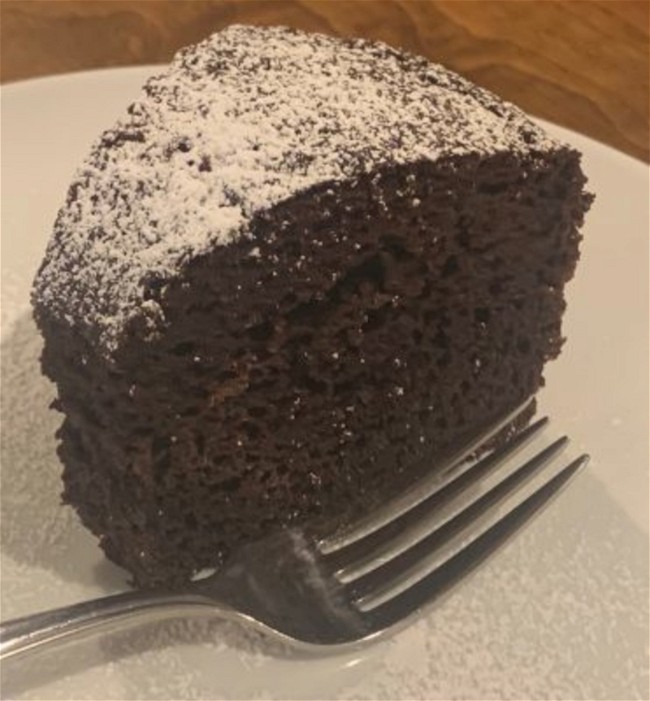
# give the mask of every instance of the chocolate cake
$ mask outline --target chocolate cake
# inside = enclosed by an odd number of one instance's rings
[[[107,556],[130,571],[137,585],[177,584],[222,561],[237,545],[289,524],[317,532],[330,530],[403,489],[469,432],[524,400],[541,386],[543,364],[560,353],[564,287],[578,259],[579,228],[589,203],[577,151],[549,137],[515,107],[440,66],[378,43],[308,34],[289,29],[233,26],[178,54],[168,69],[148,81],[121,121],[100,136],[72,183],[35,281],[33,298],[36,320],[44,336],[43,371],[58,384],[58,406],[65,417],[59,433],[65,499],[99,538]]]

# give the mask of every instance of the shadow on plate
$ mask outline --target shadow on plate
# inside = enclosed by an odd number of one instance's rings
[[[84,531],[71,508],[61,505],[60,465],[56,452],[55,432],[60,424],[60,415],[49,407],[56,393],[54,387],[42,374],[39,360],[42,344],[40,336],[30,315],[26,314],[16,321],[1,345],[1,369],[2,391],[1,407],[2,449],[0,547],[4,556],[12,558],[18,572],[32,568],[47,570],[67,582],[94,583],[91,569],[84,571],[77,566],[81,558],[95,557],[96,546],[91,536]]]

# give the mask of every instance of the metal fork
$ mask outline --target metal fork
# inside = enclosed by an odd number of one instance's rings
[[[414,615],[446,593],[492,554],[550,501],[588,461],[587,454],[579,457],[549,477],[544,469],[568,443],[566,436],[555,441],[512,471],[503,467],[515,453],[540,433],[549,419],[538,420],[488,456],[472,464],[466,459],[515,417],[521,407],[477,436],[428,478],[349,529],[319,541],[297,529],[285,530],[240,549],[221,571],[176,590],[132,591],[13,620],[0,625],[0,657],[8,658],[90,634],[170,617],[214,615],[250,624],[294,644],[330,646],[369,641],[408,623]],[[532,478],[542,481],[531,489]]]

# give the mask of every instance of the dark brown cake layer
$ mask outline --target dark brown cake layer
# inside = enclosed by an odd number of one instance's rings
[[[302,524],[322,533],[386,499],[417,478],[464,435],[534,393],[541,385],[543,364],[560,353],[564,283],[571,277],[578,255],[579,228],[587,205],[578,155],[568,148],[547,153],[470,155],[389,167],[351,181],[323,183],[256,216],[249,237],[196,257],[172,280],[150,275],[144,294],[164,310],[163,332],[151,339],[137,317],[126,327],[117,352],[109,361],[77,330],[41,309],[38,319],[47,341],[43,358],[44,369],[59,385],[60,404],[66,416],[60,433],[66,500],[75,506],[85,524],[98,535],[108,556],[131,571],[140,587],[186,580],[199,569],[217,565],[235,546],[286,524]]]

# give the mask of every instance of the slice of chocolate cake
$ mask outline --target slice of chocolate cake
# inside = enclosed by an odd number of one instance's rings
[[[45,338],[43,369],[58,384],[59,406],[66,416],[59,433],[66,501],[73,505],[111,559],[129,569],[140,587],[186,580],[201,568],[216,566],[235,546],[288,523],[329,530],[405,487],[464,435],[538,390],[544,362],[560,353],[564,283],[571,277],[578,255],[579,227],[589,203],[577,151],[548,137],[519,110],[440,66],[381,44],[311,35],[283,28],[232,27],[180,53],[167,70],[148,82],[126,116],[98,139],[71,186],[35,282],[33,297],[36,319]]]

